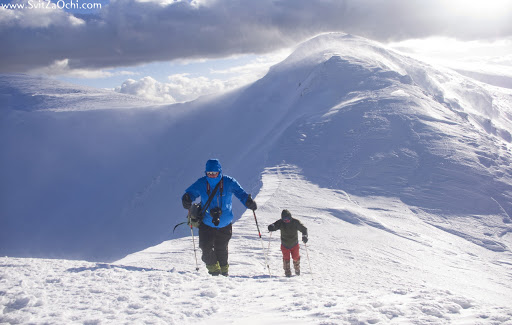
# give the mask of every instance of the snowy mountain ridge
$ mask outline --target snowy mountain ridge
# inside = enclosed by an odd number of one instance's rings
[[[221,96],[177,105],[111,110],[102,109],[73,111],[23,110],[7,102],[0,115],[1,185],[0,253],[7,257],[0,260],[1,300],[3,322],[79,322],[226,323],[263,323],[374,324],[378,323],[493,324],[512,322],[510,274],[512,238],[511,90],[485,85],[444,69],[435,68],[389,50],[376,42],[336,32],[319,36],[299,46],[295,52],[254,84]],[[179,200],[185,188],[202,175],[206,159],[219,157],[225,173],[236,178],[258,203],[257,215],[261,229],[278,218],[285,207],[305,223],[311,233],[307,251],[301,247],[303,275],[288,280],[281,277],[279,241],[263,230],[264,249],[258,236],[253,216],[234,200],[236,220],[230,250],[230,279],[210,279],[203,268],[196,274],[189,228],[178,228],[173,238],[170,229],[186,216]],[[18,257],[68,258],[115,262],[111,264],[22,258]],[[267,276],[264,259],[267,243],[273,278]],[[82,310],[71,306],[77,296]],[[37,280],[29,275],[37,270]]]
[[[72,111],[81,111],[101,109],[113,109],[142,107],[159,104],[134,96],[121,94],[105,89],[98,89],[70,84],[65,83],[48,78],[20,74],[16,75],[0,75],[0,105],[13,109],[29,111],[44,110],[59,112]]]

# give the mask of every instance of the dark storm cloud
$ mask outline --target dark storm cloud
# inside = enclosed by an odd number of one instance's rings
[[[245,53],[262,53],[294,45],[321,32],[342,31],[381,41],[398,40],[431,36],[450,36],[465,39],[485,39],[511,36],[512,9],[503,7],[506,16],[484,18],[459,15],[453,7],[446,7],[446,1],[440,0],[425,1],[421,0],[320,0],[316,1],[306,0],[225,0],[189,2],[183,1],[165,5],[152,2],[138,2],[134,0],[113,1],[96,14],[74,16],[61,10],[15,9],[0,9],[0,72],[19,72],[50,65],[57,60],[68,60],[69,68],[85,68],[89,69],[135,65],[150,62],[189,58],[212,58]]]

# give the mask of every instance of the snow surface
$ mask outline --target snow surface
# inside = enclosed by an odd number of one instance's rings
[[[470,244],[462,238],[431,226],[399,200],[352,196],[342,191],[322,188],[305,180],[296,166],[280,165],[263,172],[263,187],[258,196],[259,209],[257,214],[260,225],[266,225],[278,218],[277,211],[283,206],[293,206],[292,213],[307,225],[311,239],[307,247],[301,246],[302,275],[288,278],[283,275],[279,240],[263,231],[263,247],[251,212],[246,212],[233,228],[234,235],[230,245],[230,277],[210,277],[202,265],[196,273],[192,237],[167,241],[159,245],[128,256],[112,264],[25,258],[0,258],[1,303],[4,307],[0,322],[15,323],[107,324],[113,323],[181,324],[188,323],[229,324],[512,324],[510,272],[512,261],[501,253]],[[271,275],[267,271],[264,255],[268,252]]]
[[[512,242],[512,90],[483,84],[446,69],[436,68],[391,51],[380,44],[358,37],[336,33],[319,36],[300,45],[290,57],[272,68],[264,78],[240,90],[179,105],[159,106],[108,93],[95,99],[84,95],[90,107],[75,105],[72,89],[54,84],[51,88],[63,95],[32,104],[38,83],[49,83],[23,75],[0,77],[0,155],[0,256],[0,278],[0,323],[121,323],[378,324],[512,324],[511,246]],[[190,229],[182,226],[172,235],[171,228],[186,217],[180,201],[183,190],[202,174],[206,159],[220,158],[225,173],[236,178],[258,203],[257,217],[264,239],[259,239],[253,215],[235,201],[235,213],[242,217],[234,223],[230,252],[230,277],[211,278],[199,260],[200,271],[196,272]],[[303,275],[284,279],[277,233],[270,239],[265,226],[277,219],[285,207],[309,228],[308,252],[301,248]],[[270,278],[264,261],[267,246],[272,274]],[[118,101],[124,103],[111,110],[101,103]],[[83,94],[95,91],[77,87]]]

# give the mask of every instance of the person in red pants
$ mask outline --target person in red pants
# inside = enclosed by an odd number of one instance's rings
[[[300,275],[300,258],[298,238],[298,231],[302,232],[302,242],[307,243],[308,239],[307,228],[297,219],[293,218],[290,212],[286,209],[281,212],[281,218],[268,226],[268,230],[271,231],[281,230],[281,248],[283,255],[283,268],[287,277],[291,277],[290,260],[290,254],[293,261],[294,269],[296,275]]]

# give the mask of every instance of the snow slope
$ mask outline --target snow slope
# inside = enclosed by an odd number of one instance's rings
[[[311,235],[307,248],[302,244],[302,275],[289,278],[283,276],[279,239],[263,231],[264,251],[251,212],[247,212],[233,225],[234,234],[230,244],[230,277],[211,277],[201,265],[199,272],[195,271],[192,237],[171,240],[126,257],[112,264],[23,258],[0,258],[0,323],[105,324],[134,323],[159,324],[512,324],[510,256],[468,243],[465,239],[432,226],[398,199],[353,196],[343,191],[323,188],[304,179],[303,171],[292,165],[280,165],[265,170],[262,176],[263,186],[258,196],[260,207],[257,211],[260,228],[277,219],[281,206],[294,207],[291,212],[306,224]],[[265,262],[266,251],[272,276],[268,274]]]
[[[358,37],[338,33],[322,35],[300,45],[294,53],[254,84],[227,94],[178,105],[158,106],[118,94],[70,86],[26,76],[1,76],[0,81],[0,256],[0,283],[0,322],[15,323],[196,323],[268,323],[373,324],[377,323],[492,324],[511,323],[512,207],[512,90],[487,85],[445,69],[436,68],[388,50],[380,44]],[[172,235],[171,228],[186,217],[180,201],[184,189],[202,175],[207,158],[220,158],[225,173],[236,178],[259,204],[258,217],[262,230],[286,207],[310,229],[309,253],[313,275],[302,250],[304,276],[290,279],[267,277],[262,246],[252,216],[235,201],[235,214],[243,216],[234,223],[234,236],[230,246],[231,278],[210,279],[202,266],[196,274],[190,231],[182,226]],[[281,275],[279,245],[275,235],[271,240],[270,264],[273,274]],[[264,248],[270,237],[263,231]],[[68,258],[64,261],[33,258]],[[81,259],[112,264],[68,260]]]

